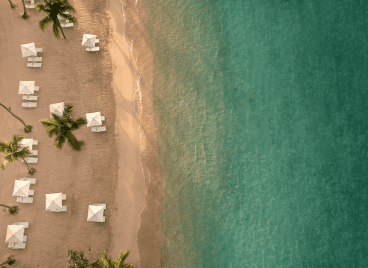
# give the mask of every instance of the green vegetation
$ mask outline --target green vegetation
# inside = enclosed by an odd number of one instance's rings
[[[7,107],[1,103],[0,102],[0,106],[2,106],[4,108],[11,114],[16,118],[24,125],[24,129],[25,133],[29,133],[32,132],[33,126],[29,125],[26,125],[22,119],[21,119],[17,116],[11,112],[11,108],[9,107]]]
[[[103,267],[99,260],[94,261],[93,263],[89,263],[90,261],[86,258],[84,256],[84,252],[86,251],[79,251],[81,252],[70,250],[68,252],[68,256],[70,256],[69,264],[68,268],[89,268],[87,267],[96,268],[103,268]],[[90,247],[89,250],[90,251],[91,251]]]
[[[125,259],[128,257],[129,253],[128,251],[122,251],[124,252],[120,252],[120,253],[116,260],[113,260],[107,259],[106,254],[104,251],[104,256],[101,260],[103,264],[106,268],[135,268],[133,264],[132,263],[126,264],[124,264]]]
[[[1,265],[8,264],[10,266],[14,264],[15,263],[15,259],[14,259],[13,255],[10,255],[7,259],[7,261],[0,264]],[[6,266],[1,266],[1,268],[6,268]]]
[[[28,14],[27,14],[25,5],[24,0],[22,0],[22,2],[24,10],[24,14],[22,16],[23,19],[27,19],[28,18]]]
[[[87,124],[87,120],[83,118],[79,118],[75,120],[71,118],[71,110],[74,105],[68,104],[65,109],[62,117],[52,113],[53,119],[43,119],[39,121],[45,126],[48,133],[49,137],[52,137],[55,133],[56,137],[55,140],[55,144],[58,149],[61,149],[66,140],[67,140],[70,145],[73,149],[77,151],[81,151],[81,147],[84,145],[84,141],[78,141],[74,136],[72,132],[73,130],[77,130],[80,126]]]
[[[17,213],[18,211],[18,207],[16,206],[8,206],[4,204],[0,204],[0,206],[2,206],[8,208],[10,214],[13,215]]]
[[[10,1],[12,0],[8,0],[11,6],[11,8],[15,8],[16,6]],[[1,264],[0,263],[0,265],[1,265]]]
[[[23,147],[25,148],[20,149],[20,145],[17,143],[24,138],[23,136],[19,135],[14,135],[13,137],[13,141],[7,143],[1,142],[0,143],[0,152],[4,154],[8,154],[4,159],[3,163],[0,165],[0,169],[5,169],[5,165],[9,162],[14,162],[18,160],[18,158],[21,158],[27,166],[28,174],[32,175],[35,171],[35,169],[31,168],[30,170],[28,163],[23,159],[26,157],[31,154],[28,149],[28,146]]]
[[[44,19],[39,22],[40,28],[41,28],[43,32],[50,22],[53,22],[53,29],[54,35],[58,38],[60,38],[59,31],[60,28],[64,38],[66,38],[65,36],[59,20],[57,16],[59,15],[65,18],[74,23],[76,23],[76,21],[73,16],[72,16],[68,14],[63,14],[63,12],[67,11],[71,11],[75,12],[74,8],[69,4],[67,0],[44,0],[45,4],[46,5],[39,4],[38,7],[39,12],[43,11],[44,12],[49,13]]]

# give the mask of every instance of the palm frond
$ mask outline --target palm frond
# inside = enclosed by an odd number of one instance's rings
[[[50,13],[51,11],[47,5],[39,4],[36,6],[38,7],[38,11],[41,12],[41,11],[43,12]]]
[[[58,38],[60,38],[59,29],[59,24],[58,26],[59,22],[55,22],[55,20],[53,24],[53,29],[54,35]]]
[[[0,144],[0,152],[5,153],[3,154],[8,154],[9,152],[10,151],[11,151],[10,143],[6,143],[2,142]]]
[[[124,263],[125,259],[128,257],[129,253],[128,251],[123,251],[122,253],[121,251],[116,261],[117,263],[118,265],[119,263],[118,268],[120,265],[120,263]]]
[[[106,255],[106,253],[104,250],[104,255],[101,259],[101,261],[103,264],[105,266],[109,268],[113,268],[113,264],[110,258],[109,260]]]
[[[39,22],[39,25],[42,31],[46,30],[45,29],[49,24],[52,20],[51,16],[49,15],[47,16]]]
[[[66,139],[65,135],[63,133],[59,133],[57,137],[55,139],[55,144],[58,149],[62,149],[64,142],[65,144]]]
[[[72,119],[69,121],[71,124],[71,126],[72,130],[76,130],[80,128],[82,126],[87,124],[87,120],[83,118],[79,118],[76,120]]]
[[[9,162],[14,162],[18,160],[18,158],[13,155],[15,154],[11,154],[7,156],[3,159]]]
[[[48,132],[49,137],[51,137],[55,134],[57,135],[59,131],[60,127],[53,124],[51,125],[50,125],[46,128],[47,134]]]
[[[69,144],[72,148],[73,150],[77,151],[81,151],[81,146],[85,145],[84,144],[84,143],[82,140],[81,142],[77,140],[71,131],[69,131],[66,133],[66,137]]]

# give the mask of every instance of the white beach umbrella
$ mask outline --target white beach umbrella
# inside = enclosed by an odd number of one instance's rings
[[[19,94],[28,94],[26,95],[34,94],[35,85],[35,81],[20,81],[19,86]]]
[[[83,35],[82,46],[95,47],[95,41],[97,37],[96,35],[86,34]]]
[[[101,116],[101,112],[96,112],[94,113],[86,113],[87,123],[87,127],[97,126],[101,126],[102,124]]]
[[[24,148],[24,147],[28,146],[28,152],[29,150],[32,154],[33,139],[22,139],[22,140],[18,142],[18,146],[19,144],[21,148],[20,149]]]
[[[35,47],[35,43],[29,43],[27,44],[23,44],[21,45],[22,57],[35,56],[37,56],[36,48]]]
[[[13,192],[13,196],[28,197],[31,182],[29,181],[25,181],[15,180],[14,190]]]
[[[23,225],[8,225],[6,238],[5,242],[14,243],[23,243],[24,231],[25,226]]]
[[[94,205],[89,205],[87,221],[101,222],[105,222],[105,218],[103,215],[104,209],[106,209],[106,204],[98,204]]]
[[[50,118],[54,118],[52,116],[52,112],[53,113],[61,117],[63,116],[64,108],[64,102],[62,102],[60,103],[51,104],[49,105],[50,109]]]
[[[58,210],[59,212],[62,208],[62,193],[54,193],[52,194],[46,194],[46,210],[50,210],[53,211]]]

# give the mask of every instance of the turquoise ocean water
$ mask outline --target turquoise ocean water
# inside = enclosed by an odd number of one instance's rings
[[[368,93],[368,3],[358,0],[212,0],[144,0],[155,64],[154,93],[154,107],[157,118],[160,159],[163,183],[163,228],[162,267],[235,267],[368,267],[368,181],[368,138]]]

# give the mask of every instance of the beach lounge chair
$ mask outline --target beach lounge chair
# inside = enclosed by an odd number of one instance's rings
[[[92,127],[92,131],[95,132],[105,132],[106,130],[106,126],[99,126],[97,127]]]
[[[33,90],[38,92],[39,91],[39,87],[34,86],[36,87],[33,88],[35,89]]]
[[[101,121],[105,121],[105,117],[103,116],[101,116]]]
[[[29,222],[14,222],[16,223],[12,223],[12,225],[22,225],[26,227],[24,228],[28,228],[29,226]]]
[[[25,243],[16,243],[14,247],[12,248],[15,249],[25,249],[26,245]]]
[[[87,46],[86,51],[91,52],[99,51],[99,47],[94,47],[92,48],[88,47]]]
[[[33,145],[38,145],[38,140],[33,140]]]
[[[66,200],[66,194],[63,194],[62,196],[62,200]]]
[[[29,191],[28,195],[31,196],[35,195],[34,194],[34,190],[29,190]]]
[[[26,103],[22,103],[22,107],[27,108],[36,108],[37,107],[37,103],[35,102],[24,102]]]
[[[33,198],[29,197],[17,197],[17,200],[16,201],[20,203],[33,203]]]
[[[32,155],[37,156],[38,154],[38,150],[32,150]]]
[[[61,27],[65,28],[69,28],[74,26],[74,24],[72,23],[60,23]]]
[[[99,39],[95,39],[95,44],[99,44]]]
[[[25,234],[23,237],[23,242],[26,242],[27,240],[27,236]]]
[[[29,164],[33,164],[38,163],[38,158],[28,157],[24,159],[26,160],[25,161]],[[24,162],[23,159],[22,162]]]
[[[41,62],[42,61],[42,57],[29,57],[28,60],[30,62]]]
[[[42,65],[42,63],[39,63],[34,62],[30,63],[27,63],[28,68],[29,67],[40,68]]]
[[[29,181],[32,183],[30,184],[35,184],[36,183],[36,179],[34,178],[21,178],[18,180],[25,181]]]
[[[33,3],[34,4],[30,3],[32,4],[25,4],[25,7],[31,9],[35,9],[35,4]]]
[[[66,212],[67,210],[67,206],[63,206],[62,205],[61,210],[53,211],[56,212]]]
[[[38,97],[39,96],[32,96],[24,95],[23,98],[23,100],[33,101],[37,101]]]
[[[36,52],[38,53],[42,53],[43,52],[43,48],[35,48]]]

